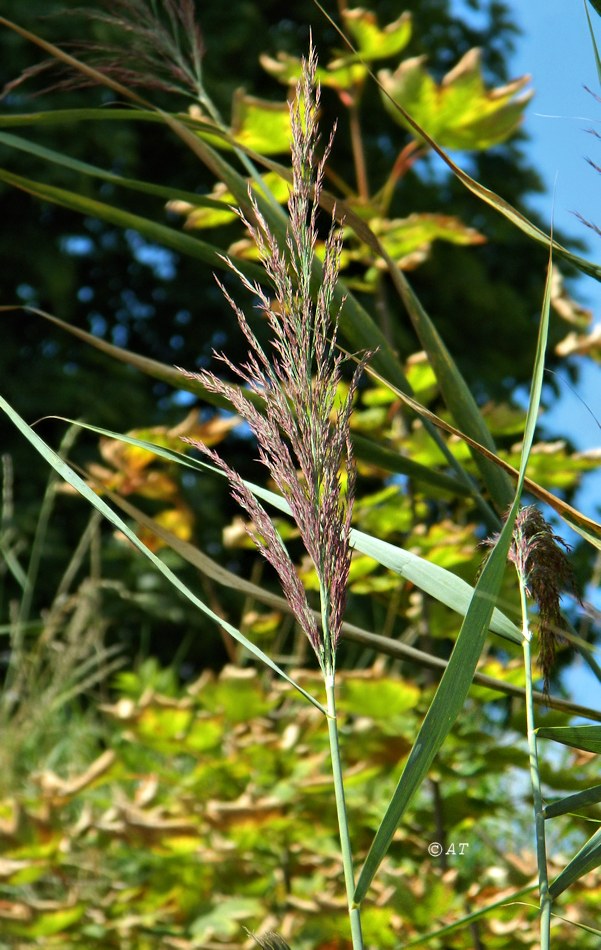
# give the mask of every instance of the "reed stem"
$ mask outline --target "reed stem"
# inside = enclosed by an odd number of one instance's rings
[[[547,862],[545,822],[540,777],[534,715],[532,672],[531,633],[528,622],[526,591],[520,575],[520,594],[523,620],[522,639],[526,684],[526,712],[530,770],[533,801],[537,859],[539,879],[540,921],[540,950],[550,950],[550,930],[552,901],[549,889]]]
[[[327,717],[331,760],[343,866],[351,932],[353,950],[363,950],[363,942],[360,912],[360,908],[354,901],[355,882],[352,856],[341,765],[336,711],[335,692],[335,673],[325,673],[325,682],[327,702]]]

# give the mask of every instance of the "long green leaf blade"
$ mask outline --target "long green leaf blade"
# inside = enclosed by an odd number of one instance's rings
[[[124,533],[128,539],[174,587],[200,610],[246,648],[252,655],[290,683],[308,700],[325,714],[325,708],[290,677],[262,651],[239,631],[209,608],[151,551],[143,543],[120,517],[89,486],[66,462],[45,443],[17,413],[4,398],[0,395],[0,407],[19,430],[44,459],[53,467],[58,474],[101,513],[107,520]]]
[[[601,828],[599,828],[551,884],[549,890],[551,896],[554,900],[573,883],[583,876],[601,865]]]
[[[361,903],[389,847],[399,822],[415,793],[425,778],[435,757],[461,710],[472,681],[491,618],[494,603],[502,583],[507,556],[519,507],[528,460],[533,441],[543,383],[544,363],[548,334],[552,271],[551,261],[549,261],[522,449],[518,482],[512,507],[492,552],[486,563],[477,583],[467,612],[447,666],[401,775],[399,782],[373,841],[358,879],[354,899],[357,904]]]
[[[408,551],[352,528],[350,538],[351,545],[357,550],[373,558],[381,564],[399,574],[454,611],[464,615],[474,594],[474,589],[468,583],[451,572]],[[224,478],[223,472],[209,463],[128,435],[118,433],[75,420],[64,420],[105,437],[115,439],[149,451],[167,460],[190,468],[196,471],[209,471]],[[491,607],[490,629],[514,643],[520,643],[520,630],[499,610]],[[245,480],[245,484],[256,496],[285,514],[290,515],[290,508],[283,497],[265,488]]]
[[[0,144],[16,150],[21,151],[74,172],[114,184],[129,189],[153,195],[166,201],[173,199],[180,199],[195,205],[211,207],[228,208],[227,203],[201,197],[195,193],[126,177],[59,152],[10,133],[0,133]]]
[[[585,4],[584,4],[587,21],[595,58],[599,82],[601,83],[601,60],[598,49],[589,11],[588,7],[585,0]],[[589,0],[589,1],[599,15],[601,13],[601,4],[596,0]]]
[[[599,754],[601,751],[601,726],[589,725],[582,726],[552,727],[541,727],[536,730],[536,737],[550,739],[571,747]]]
[[[577,809],[601,802],[601,783],[585,790],[566,797],[558,801],[545,806],[544,811],[544,815],[545,819],[550,819],[568,813]]]
[[[178,252],[201,260],[220,269],[226,267],[218,247],[157,222],[117,207],[98,201],[68,190],[19,176],[4,169],[0,169],[0,180],[45,201],[53,203],[85,215],[93,216],[116,226],[137,231],[146,237]],[[253,278],[262,277],[262,270],[255,265],[240,261],[239,268]]]

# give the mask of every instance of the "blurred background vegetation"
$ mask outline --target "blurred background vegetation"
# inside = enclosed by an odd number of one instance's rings
[[[248,707],[239,709],[235,674],[210,679],[226,663],[248,661],[76,497],[58,486],[4,417],[0,417],[3,470],[0,599],[4,649],[3,729],[4,831],[10,854],[5,900],[24,904],[3,945],[134,947],[240,945],[240,924],[265,920],[264,893],[274,892],[268,915],[277,930],[286,919],[300,946],[336,946],[336,906],[315,901],[315,893],[337,893],[332,841],[322,827],[321,742],[309,715],[299,726],[288,702],[250,676]],[[241,363],[245,344],[206,263],[160,245],[146,235],[45,202],[0,181],[4,227],[0,233],[0,303],[37,307],[98,338],[165,364],[191,369],[209,365],[214,347]],[[504,456],[515,464],[541,306],[546,253],[475,197],[428,153],[398,175],[386,216],[451,215],[487,239],[467,246],[439,239],[406,261],[412,285],[463,373]],[[502,800],[526,794],[509,781],[520,758],[521,712],[512,702],[474,691],[475,726],[462,725],[404,832],[410,856],[397,845],[366,926],[373,946],[397,946],[404,919],[412,936],[471,906],[454,879],[476,880],[486,867],[477,906],[530,879],[534,867],[512,850],[522,831],[521,818],[497,819]],[[240,473],[257,480],[253,445],[201,399],[121,364],[31,312],[16,310],[2,313],[1,393],[30,423],[50,413],[178,446],[178,434],[201,424]],[[221,480],[193,478],[107,443],[46,418],[37,430],[108,487],[120,490],[234,573],[271,586],[240,528],[235,506]],[[289,92],[261,64],[261,56],[303,55],[311,32],[324,65],[342,42],[313,2],[195,3],[204,51],[202,82],[227,125],[237,90],[282,104]],[[474,583],[487,530],[472,502],[361,462],[356,527],[411,549]],[[350,802],[367,826],[358,830],[359,848],[377,819],[370,803],[387,794],[435,682],[435,674],[407,661],[377,659],[373,651],[350,642],[342,649],[342,666],[365,673],[364,691],[385,676],[396,717],[388,718],[376,702],[358,718],[349,704],[350,765],[359,777]],[[216,182],[208,171],[161,123],[74,121],[36,126],[35,142],[128,178],[157,183],[169,190],[210,194]],[[446,0],[407,0],[414,26],[404,57],[427,55],[427,67],[438,83],[473,47],[481,47],[483,77],[488,88],[508,83],[507,57],[519,38],[505,2],[477,2],[482,28],[467,25]],[[449,612],[367,558],[358,556],[353,566],[348,620],[446,659],[458,624]],[[411,137],[386,111],[373,82],[362,88],[359,112],[369,194],[358,183],[348,91],[324,86],[322,129],[339,122],[327,188],[368,207]],[[3,28],[0,43],[4,80],[27,79],[8,88],[1,105],[5,118],[41,110],[111,108],[117,97],[106,89],[73,86],[64,74],[34,70],[44,54],[17,34]],[[443,412],[437,385],[402,305],[385,279],[356,258],[343,275],[396,351],[420,400]],[[279,657],[301,665],[310,659],[291,622],[232,589],[222,588],[164,547],[161,556],[218,612]],[[94,47],[120,41],[126,52],[131,38],[93,16],[104,8],[44,0],[4,0],[1,15],[65,48],[93,57]],[[182,217],[155,197],[94,179],[0,144],[0,167],[182,229]],[[521,210],[542,187],[520,130],[492,148],[461,151],[456,159],[472,176]],[[357,405],[354,428],[433,468],[442,464],[420,425],[407,418],[390,394],[370,383]],[[571,454],[569,431],[562,447],[545,445],[543,428],[532,477],[569,501],[580,479],[597,461]],[[503,930],[468,928],[438,947],[534,946],[526,912]],[[425,876],[414,876],[429,840],[471,834],[477,818],[483,822],[469,862],[430,861]],[[566,752],[551,787],[580,788],[589,762]],[[491,648],[487,668],[491,675],[522,683],[514,656]],[[186,112],[191,98],[159,88],[139,90],[168,111]],[[572,554],[581,591],[595,575],[594,558],[582,542]],[[225,250],[242,235],[237,221],[210,231],[210,239]],[[556,312],[550,329],[549,366],[558,365],[555,347],[570,329]],[[372,5],[382,26],[399,17],[399,3],[385,0]],[[565,609],[585,640],[594,633],[575,601]],[[384,896],[400,879],[414,881],[390,911]],[[241,903],[218,914],[213,896],[227,891]],[[60,787],[60,769],[84,775],[79,785]],[[273,718],[271,739],[253,725],[253,715]],[[9,796],[20,786],[27,792],[23,814]],[[74,890],[70,909],[60,893],[65,879]],[[457,443],[452,449],[475,475],[466,451]],[[308,587],[313,578],[290,538]],[[136,898],[136,921],[126,922],[127,903]],[[265,851],[266,866],[252,867],[256,849]],[[587,921],[586,898],[581,893],[577,913]],[[216,807],[202,816],[199,803],[211,799]],[[576,368],[565,358],[561,367],[575,380]],[[268,842],[262,832],[261,813],[269,817]],[[516,602],[508,581],[505,609]],[[564,832],[579,841],[577,821]],[[309,800],[295,801],[299,783]],[[112,876],[125,887],[106,890]],[[95,755],[99,771],[85,775]]]

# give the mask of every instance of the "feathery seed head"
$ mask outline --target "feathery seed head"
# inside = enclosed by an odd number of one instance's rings
[[[257,283],[252,283],[228,261],[243,286],[257,297],[259,309],[267,316],[272,335],[270,353],[264,351],[243,312],[222,286],[250,348],[246,363],[236,367],[223,355],[219,356],[242,385],[241,389],[206,371],[194,374],[208,390],[225,396],[250,427],[258,443],[259,456],[287,502],[319,578],[322,622],[319,630],[292,561],[268,515],[238,475],[210,449],[198,444],[226,473],[234,495],[253,520],[249,531],[260,551],[276,570],[288,601],[315,650],[324,672],[333,672],[342,623],[350,563],[350,534],[355,475],[349,430],[352,403],[367,355],[358,363],[342,403],[337,402],[344,358],[336,349],[339,311],[333,315],[342,238],[333,221],[328,235],[318,290],[311,294],[319,264],[315,252],[318,237],[317,214],[330,142],[322,158],[316,163],[315,152],[318,141],[319,89],[315,87],[316,55],[311,48],[291,109],[293,135],[292,148],[293,180],[288,204],[289,220],[284,247],[280,245],[252,196],[252,222],[240,216],[256,245],[271,288],[273,301]],[[260,410],[245,394],[244,388],[259,397]],[[345,473],[346,491],[342,487],[341,471]]]
[[[560,600],[562,591],[575,592],[575,579],[567,555],[570,547],[555,532],[534,504],[520,509],[516,518],[511,545],[507,557],[515,566],[527,595],[537,604],[539,610],[538,625],[540,643],[539,663],[544,679],[544,691],[548,693],[557,645],[560,639]]]

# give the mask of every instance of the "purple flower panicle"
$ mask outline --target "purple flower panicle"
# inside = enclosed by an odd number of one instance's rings
[[[277,571],[287,600],[311,643],[325,672],[334,671],[336,650],[341,634],[351,556],[350,535],[355,476],[349,424],[352,404],[366,356],[355,367],[345,393],[341,398],[343,357],[336,347],[339,314],[334,305],[342,239],[333,219],[325,245],[325,255],[317,294],[311,295],[316,269],[317,217],[325,167],[332,139],[318,162],[315,155],[318,140],[319,88],[315,85],[316,57],[312,49],[298,84],[295,102],[291,105],[293,179],[288,203],[289,221],[284,248],[278,243],[252,196],[252,221],[239,214],[257,247],[270,287],[270,296],[257,282],[251,282],[228,260],[243,286],[257,298],[259,309],[267,319],[272,333],[270,353],[262,348],[245,315],[221,284],[221,288],[234,312],[250,349],[245,363],[237,367],[224,354],[218,355],[241,385],[228,384],[209,371],[186,374],[199,380],[206,389],[224,396],[247,423],[257,439],[259,458],[288,504],[319,579],[322,623],[318,627],[293,563],[268,514],[242,480],[216,453],[200,443],[194,443],[226,472],[234,496],[252,519],[248,530],[259,549]]]

